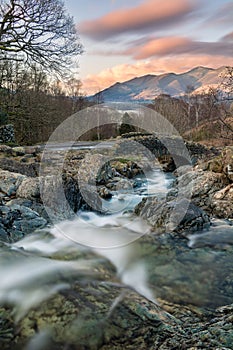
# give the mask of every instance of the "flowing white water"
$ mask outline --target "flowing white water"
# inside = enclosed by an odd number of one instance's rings
[[[93,213],[84,213],[88,221],[84,221],[82,217],[72,221],[67,221],[55,226],[51,231],[55,237],[63,235],[73,241],[78,243],[77,248],[83,249],[83,246],[104,257],[111,261],[117,269],[118,275],[122,282],[150,300],[155,301],[153,294],[147,285],[147,274],[144,262],[139,260],[140,256],[139,252],[140,248],[137,243],[137,239],[150,232],[150,227],[140,218],[132,216],[119,214],[103,217]]]
[[[87,280],[99,278],[95,268],[103,257],[110,261],[116,268],[118,277],[120,281],[148,299],[155,302],[153,293],[148,286],[146,265],[140,258],[140,247],[137,242],[140,237],[150,232],[150,228],[142,219],[131,214],[125,214],[121,212],[111,215],[103,216],[88,212],[80,212],[75,220],[62,222],[46,231],[38,231],[11,245],[4,244],[0,245],[0,304],[8,303],[14,306],[15,321],[23,317],[31,308],[38,305],[58,291],[68,288],[71,280]],[[124,196],[131,198],[129,208],[130,210],[140,201],[149,185],[155,192],[166,191],[169,180],[165,181],[162,173],[157,172],[152,180],[140,189],[141,193],[125,193]],[[90,251],[94,253],[93,258],[84,259],[82,254]],[[74,254],[75,258],[65,262],[64,257],[70,254]],[[112,201],[123,201],[116,196]]]

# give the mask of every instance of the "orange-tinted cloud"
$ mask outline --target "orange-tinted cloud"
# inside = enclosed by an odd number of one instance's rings
[[[183,20],[185,16],[191,13],[194,9],[198,1],[190,0],[178,0],[174,1],[168,0],[146,0],[137,6],[132,8],[117,10],[95,20],[87,21],[82,22],[79,26],[79,31],[83,34],[93,39],[99,40],[108,38],[115,35],[127,32],[136,32],[140,31],[143,32],[152,28],[157,28],[161,29],[162,26],[167,26]]]
[[[160,56],[175,53],[180,53],[187,49],[185,47],[189,46],[191,41],[189,39],[181,37],[166,37],[162,38],[152,39],[146,43],[140,47],[140,46],[135,47],[125,51],[126,54],[132,54],[133,57],[137,59],[142,59],[149,58],[153,56]]]
[[[186,55],[162,57],[146,61],[139,61],[134,64],[122,64],[105,70],[96,75],[90,75],[85,79],[83,81],[83,89],[88,94],[93,94],[103,89],[108,87],[116,82],[122,82],[137,77],[148,74],[161,74],[169,72],[181,73],[191,69],[196,66],[205,66],[215,68],[225,65],[232,66],[232,58],[220,55],[216,56],[206,55],[197,55],[195,56],[187,54]]]
[[[128,43],[129,48],[123,49],[111,50],[96,50],[91,53],[93,54],[103,56],[114,56],[121,55],[130,56],[137,60],[170,55],[191,54],[195,55],[206,54],[215,56],[218,55],[232,56],[233,50],[232,52],[233,31],[220,39],[219,41],[211,42],[196,41],[186,37],[172,36],[167,37],[149,38],[144,37]]]

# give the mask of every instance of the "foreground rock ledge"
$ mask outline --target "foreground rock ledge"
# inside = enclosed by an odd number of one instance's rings
[[[194,308],[166,303],[162,303],[163,308],[152,303],[120,285],[104,282],[91,282],[87,287],[76,284],[58,294],[35,310],[31,311],[15,326],[6,309],[0,309],[1,322],[0,341],[2,350],[15,349],[24,349],[29,343],[32,349],[33,342],[30,338],[35,337],[43,343],[43,349],[66,349],[89,350],[132,349],[152,350],[159,349],[163,350],[178,349],[232,349],[233,336],[232,331],[232,317],[233,305],[221,308],[211,314],[207,312],[201,314]],[[113,307],[113,302],[124,292],[123,300]]]

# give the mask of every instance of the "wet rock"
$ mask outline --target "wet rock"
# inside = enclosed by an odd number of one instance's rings
[[[169,201],[164,200],[159,202],[157,198],[149,198],[135,208],[135,212],[139,215],[144,219],[147,220],[152,227],[155,233],[161,233],[174,231],[177,232],[185,232],[185,234],[199,230],[209,226],[210,224],[210,220],[207,214],[201,209],[196,206],[191,202],[186,199],[177,199]]]
[[[2,309],[1,314],[1,319],[9,335],[3,346],[3,350],[17,348],[25,348],[33,339],[44,340],[42,349],[64,349],[64,345],[67,349],[81,350],[109,350],[114,349],[118,350],[125,349],[153,350],[190,349],[231,349],[233,337],[232,330],[232,305],[222,307],[210,312],[189,306],[184,306],[161,301],[161,306],[156,305],[143,298],[121,285],[104,282],[92,282],[87,285],[77,283],[55,295],[35,309],[31,311],[19,321],[17,329],[11,321],[10,323],[9,311]]]
[[[208,230],[203,231],[205,232],[200,232],[196,234],[188,235],[189,242],[188,245],[191,248],[209,247],[222,248],[226,247],[229,245],[233,245],[233,227],[231,223],[231,222],[224,220],[220,220],[216,224],[216,219]]]
[[[15,339],[9,341],[8,345],[13,346],[16,342],[23,349],[32,337],[46,329],[50,329],[47,345],[55,349],[60,349],[64,348],[64,343],[69,348],[80,350],[88,349],[92,350],[103,349],[110,349],[114,348],[119,349],[125,348],[132,349],[149,349],[156,345],[157,349],[166,341],[168,345],[171,344],[171,335],[179,334],[182,338],[184,334],[177,319],[161,309],[160,307],[149,302],[123,286],[99,282],[91,282],[88,286],[76,284],[54,296],[49,301],[45,302],[36,310],[32,310],[19,323],[19,330]],[[37,334],[35,329],[36,324]]]
[[[112,197],[112,193],[105,187],[101,187],[98,191],[99,194],[101,198],[106,199],[111,199]]]
[[[98,193],[96,186],[88,185],[84,184],[83,186],[82,183],[80,187],[81,197],[81,205],[80,209],[90,211],[102,212],[102,202]]]

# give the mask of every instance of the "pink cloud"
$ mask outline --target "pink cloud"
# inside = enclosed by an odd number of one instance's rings
[[[130,56],[137,60],[163,56],[170,55],[192,54],[195,55],[205,54],[214,56],[223,55],[232,57],[232,50],[233,32],[226,35],[218,41],[210,42],[196,41],[186,37],[172,36],[168,37],[148,38],[142,38],[128,43],[129,48],[125,49],[120,49],[108,51],[106,50],[99,50],[91,53],[94,54],[104,56],[114,56],[121,55]]]
[[[140,76],[148,74],[161,74],[169,72],[181,73],[191,69],[196,66],[205,66],[215,68],[225,65],[232,66],[232,58],[220,55],[216,56],[206,55],[197,55],[195,56],[187,54],[186,55],[162,57],[146,61],[138,61],[134,64],[122,64],[105,70],[96,75],[90,75],[85,79],[83,81],[83,89],[88,94],[93,94],[117,82],[121,82]]]
[[[185,16],[189,14],[194,10],[196,1],[190,0],[178,0],[174,1],[168,0],[146,0],[137,6],[132,8],[117,10],[95,20],[87,21],[82,22],[79,26],[79,31],[83,34],[93,39],[103,39],[126,32],[131,32],[144,31],[150,28],[161,28],[162,24],[166,26],[175,22],[182,20]]]
[[[148,58],[154,56],[159,56],[173,53],[174,52],[178,53],[180,51],[182,52],[186,46],[187,47],[190,43],[190,40],[186,38],[178,37],[164,37],[166,38],[161,38],[149,40],[148,42],[140,47],[136,47],[128,50],[125,52],[129,54],[131,53],[135,59],[143,59]]]
[[[232,44],[225,39],[225,43],[223,40],[216,42],[208,42],[194,41],[188,38],[182,37],[162,37],[164,38],[151,39],[146,43],[140,46],[135,47],[125,50],[125,54],[132,55],[136,59],[144,59],[156,56],[170,55],[191,54],[197,55],[202,54],[221,55],[232,56]]]

